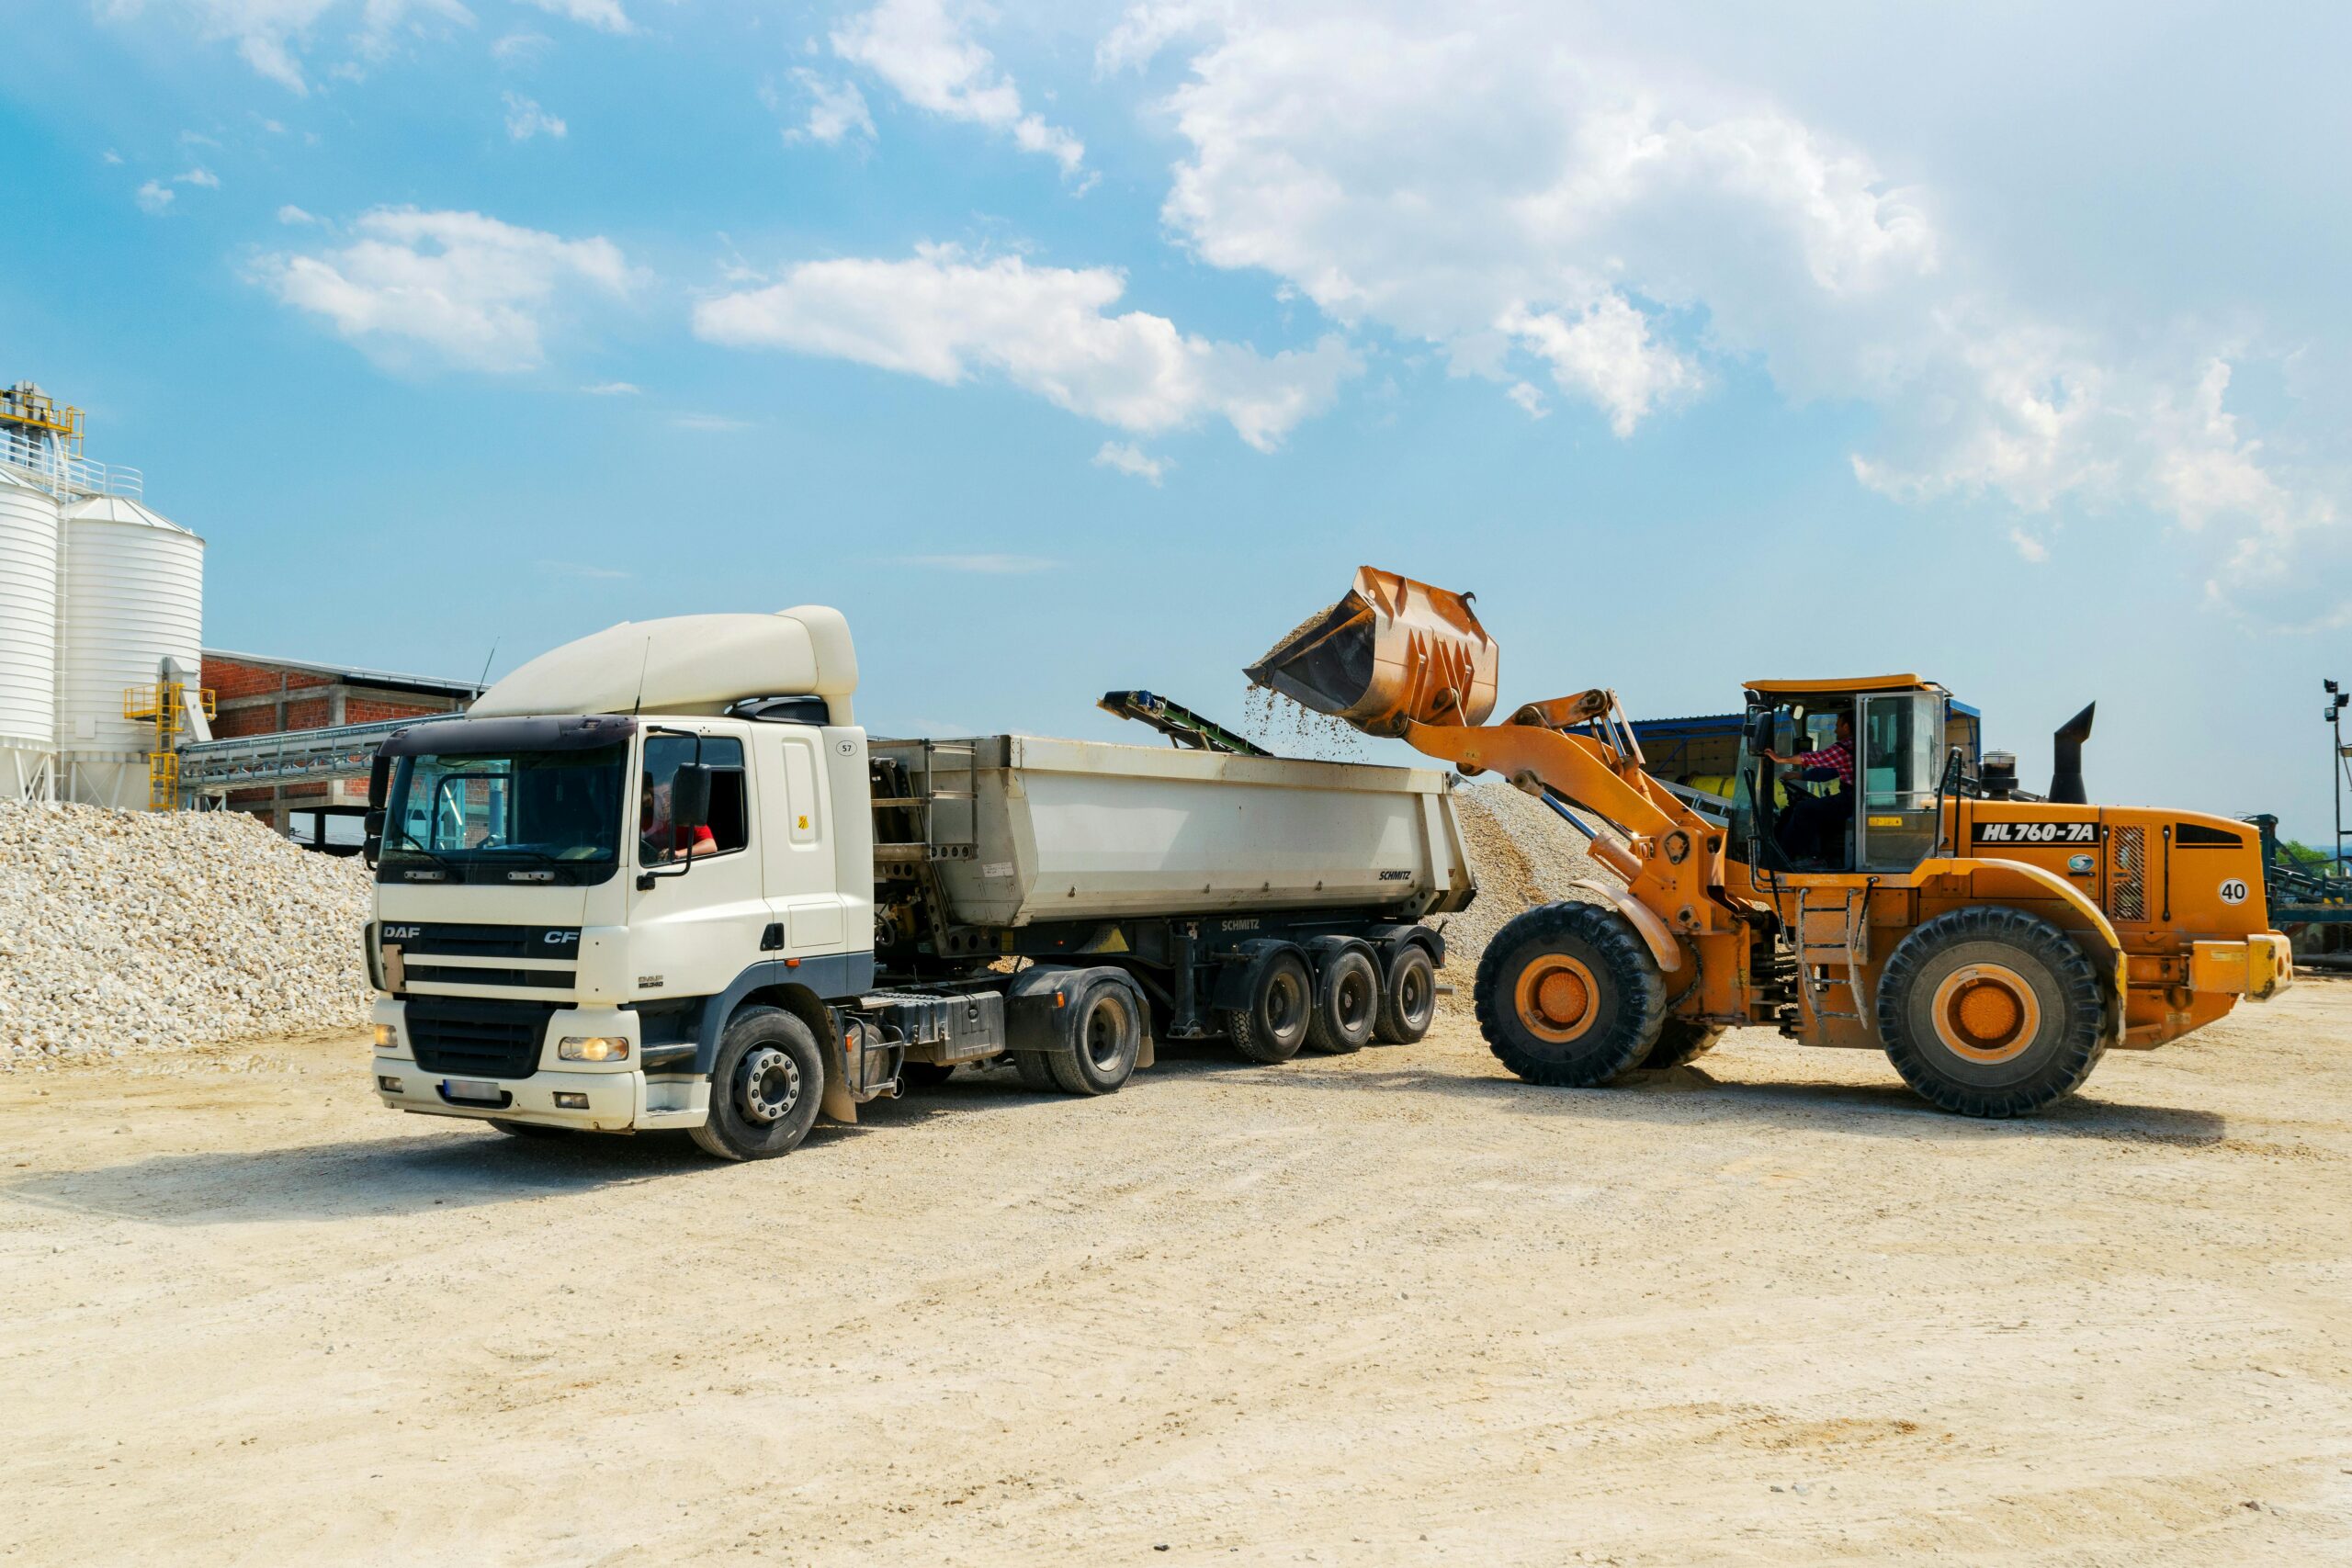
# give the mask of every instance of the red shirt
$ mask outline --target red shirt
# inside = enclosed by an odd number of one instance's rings
[[[1836,743],[1826,749],[1800,755],[1791,760],[1792,765],[1802,768],[1827,767],[1835,770],[1842,786],[1850,787],[1854,781],[1854,768],[1850,747],[1843,743]]]

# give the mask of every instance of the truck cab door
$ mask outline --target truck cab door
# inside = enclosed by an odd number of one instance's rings
[[[641,741],[637,840],[630,852],[630,953],[636,990],[690,998],[720,993],[747,967],[759,960],[762,935],[770,920],[758,848],[763,836],[742,741],[732,736],[686,733],[665,726],[650,729]],[[670,828],[666,802],[679,765],[697,759],[710,773],[709,843],[703,852],[681,858],[679,835]]]
[[[791,957],[836,953],[869,945],[862,916],[864,902],[844,898],[836,861],[838,826],[827,774],[821,730],[799,725],[763,725],[753,731],[752,743],[765,817],[773,825],[762,847],[765,895],[773,921],[781,927],[782,947],[768,957]]]

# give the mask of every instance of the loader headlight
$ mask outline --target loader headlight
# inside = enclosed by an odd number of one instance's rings
[[[565,1061],[601,1062],[626,1060],[629,1053],[629,1043],[626,1037],[592,1036],[588,1037],[567,1037],[560,1040],[559,1047],[559,1058]]]

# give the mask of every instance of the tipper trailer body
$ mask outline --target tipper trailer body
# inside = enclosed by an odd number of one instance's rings
[[[466,718],[423,723],[387,742],[370,786],[377,916],[368,930],[379,1098],[399,1110],[492,1121],[506,1131],[680,1129],[729,1158],[780,1153],[797,1144],[819,1111],[854,1121],[858,1103],[1007,1053],[1029,1083],[1087,1095],[1114,1090],[1162,1039],[1226,1037],[1256,1060],[1414,1037],[1428,1027],[1444,943],[1422,919],[1465,907],[1476,885],[1445,773],[1006,735],[955,739],[870,740],[850,712],[855,664],[845,621],[828,609],[693,617],[620,626],[534,660],[491,690]]]

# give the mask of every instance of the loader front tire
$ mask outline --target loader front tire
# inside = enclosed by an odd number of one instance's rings
[[[1662,1026],[1657,1042],[1638,1065],[1642,1070],[1670,1069],[1687,1065],[1712,1049],[1720,1040],[1724,1032],[1721,1027],[1704,1026],[1679,1017],[1668,1017]]]
[[[1657,1044],[1665,1017],[1664,987],[1657,964],[1641,937],[1618,911],[1593,904],[1565,902],[1536,907],[1514,918],[1493,939],[1480,963],[1475,986],[1476,1016],[1492,1054],[1522,1080],[1551,1087],[1583,1088],[1607,1084],[1641,1062]]]
[[[1877,1023],[1890,1061],[1915,1091],[1943,1110],[1977,1117],[2004,1118],[2030,1114],[2074,1091],[2087,1077],[2107,1046],[2106,1003],[2091,960],[2059,928],[2040,917],[2014,908],[1987,906],[1954,910],[1918,926],[1894,949],[1882,976],[1876,1000]]]

